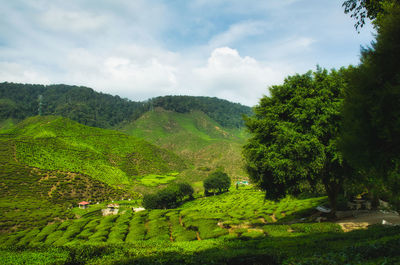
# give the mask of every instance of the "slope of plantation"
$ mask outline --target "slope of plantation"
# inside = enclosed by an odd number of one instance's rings
[[[178,156],[166,150],[157,147],[143,140],[115,131],[85,126],[65,118],[52,116],[41,117],[37,116],[27,119],[16,125],[14,129],[8,132],[16,143],[16,160],[31,166],[48,170],[59,170],[67,172],[77,172],[86,174],[98,180],[111,185],[132,185],[143,176],[151,173],[160,174],[180,171],[185,168],[185,162]]]
[[[6,232],[12,230],[19,230],[37,226],[42,226],[50,222],[62,219],[73,218],[74,216],[67,208],[75,205],[80,201],[85,200],[99,201],[110,200],[127,196],[136,196],[133,194],[129,194],[92,178],[84,174],[59,171],[60,170],[45,170],[25,165],[16,159],[16,140],[3,134],[0,138],[0,214],[1,232]]]
[[[222,127],[217,123],[202,112],[198,111],[194,111],[186,113],[179,113],[165,110],[161,108],[157,108],[152,111],[146,113],[134,122],[124,125],[120,130],[127,133],[144,139],[152,143],[172,151],[179,155],[188,159],[194,164],[194,168],[186,171],[180,176],[190,181],[195,181],[203,179],[208,173],[208,172],[222,166],[229,175],[236,176],[244,176],[243,163],[241,155],[241,147],[247,137],[242,129],[227,129]]]
[[[176,209],[144,211],[132,214],[129,208],[120,208],[123,214],[105,217],[90,215],[77,220],[62,224],[61,228],[53,229],[47,228],[28,230],[24,233],[18,233],[11,236],[5,241],[7,245],[12,244],[18,238],[25,238],[20,245],[34,245],[40,243],[54,243],[58,245],[73,244],[77,242],[84,243],[115,242],[113,243],[132,242],[138,240],[177,241],[189,241],[216,238],[255,238],[269,236],[299,236],[312,230],[320,232],[329,231],[340,231],[339,226],[330,223],[318,224],[287,225],[282,223],[303,216],[317,205],[325,202],[326,198],[303,199],[303,200],[287,198],[278,203],[270,201],[264,201],[262,192],[253,189],[249,187],[223,194],[191,201]],[[40,231],[49,231],[49,238],[62,238],[55,242],[46,240]]]
[[[122,207],[121,214],[104,217],[94,216],[52,224],[47,226],[21,231],[0,239],[0,254],[4,264],[228,264],[398,264],[400,257],[398,250],[400,239],[399,227],[389,227],[377,226],[364,230],[343,233],[338,225],[333,223],[296,223],[287,221],[299,218],[310,212],[315,205],[326,202],[326,198],[299,199],[287,198],[279,203],[267,201],[263,203],[263,193],[247,188],[189,202],[177,209],[145,211],[134,213]]]
[[[0,247],[0,256],[3,264],[139,264],[253,264],[330,264],[400,264],[400,253],[398,249],[400,241],[400,227],[373,226],[365,230],[358,230],[347,233],[332,231],[326,232],[309,232],[297,237],[272,236],[250,239],[233,239],[221,238],[196,241],[172,242],[168,241],[140,240],[122,244],[114,243],[70,244],[62,246],[54,246],[45,247],[41,245],[35,246]],[[33,231],[30,235],[26,234],[21,236],[22,242],[36,234],[44,236],[49,231]]]

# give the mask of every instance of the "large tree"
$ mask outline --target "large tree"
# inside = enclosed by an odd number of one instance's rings
[[[381,17],[377,22],[377,36],[376,41],[371,48],[363,50],[360,65],[349,73],[349,85],[346,91],[346,98],[344,104],[344,118],[343,137],[341,144],[345,157],[349,160],[352,165],[365,175],[366,179],[375,179],[371,183],[383,183],[384,191],[388,192],[393,202],[400,208],[400,200],[398,194],[400,187],[400,61],[400,5],[395,5],[387,6],[386,15]]]
[[[344,10],[346,14],[350,12],[352,19],[353,17],[356,21],[355,25],[356,29],[365,25],[365,20],[368,19],[373,21],[383,15],[387,14],[385,7],[392,5],[396,5],[400,4],[400,0],[346,0],[343,4]]]
[[[309,72],[305,74],[287,77],[282,85],[270,87],[270,96],[264,96],[258,105],[254,108],[255,116],[246,119],[246,125],[252,136],[244,147],[243,153],[246,161],[247,170],[252,180],[261,188],[266,191],[266,199],[278,199],[283,197],[287,194],[295,194],[301,192],[306,183],[314,187],[318,183],[323,183],[328,196],[334,213],[336,209],[336,200],[346,174],[346,167],[337,148],[337,143],[341,121],[340,111],[342,106],[343,92],[345,85],[344,75],[345,69],[337,71],[333,70],[329,73],[325,70],[318,68],[316,72]]]

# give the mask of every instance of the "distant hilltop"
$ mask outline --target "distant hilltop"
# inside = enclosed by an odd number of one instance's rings
[[[21,84],[4,82],[0,84],[0,121],[8,119],[22,120],[28,117],[39,115],[56,115],[66,117],[85,125],[103,128],[110,128],[115,127],[124,122],[129,122],[138,118],[144,113],[157,107],[159,107],[181,113],[185,113],[193,111],[202,111],[222,126],[228,128],[241,128],[244,124],[242,117],[244,115],[252,115],[252,111],[250,107],[220,99],[213,97],[177,96],[166,96],[153,98],[142,102],[137,102],[111,95],[97,92],[90,88],[80,86],[56,85]]]

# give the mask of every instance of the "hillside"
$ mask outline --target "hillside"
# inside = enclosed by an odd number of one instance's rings
[[[16,153],[17,140],[7,135],[0,134],[0,222],[1,224],[0,233],[15,230],[25,229],[46,224],[52,222],[75,217],[68,209],[68,208],[83,200],[101,201],[124,197],[136,197],[135,193],[128,193],[96,180],[89,176],[81,173],[75,173],[57,170],[40,169],[36,167],[29,166],[22,162],[17,160]]]
[[[188,160],[195,166],[191,169],[187,170],[183,173],[189,180],[194,181],[200,180],[211,171],[222,167],[229,175],[234,178],[245,175],[243,168],[244,166],[241,155],[241,148],[246,138],[246,136],[243,129],[230,129],[224,128],[204,113],[200,111],[195,111],[184,113],[180,113],[159,108],[153,110],[146,113],[136,120],[120,128],[121,131],[134,136],[142,138],[154,144],[170,150]]]
[[[270,201],[263,202],[263,193],[248,187],[215,196],[194,200],[176,209],[158,210],[147,210],[134,213],[129,208],[137,203],[123,203],[120,208],[121,214],[103,217],[98,215],[88,215],[76,220],[71,220],[25,230],[0,238],[0,254],[6,264],[175,264],[343,264],[344,260],[348,264],[398,264],[400,259],[398,245],[400,238],[399,227],[372,226],[367,229],[343,233],[339,225],[330,222],[320,223],[305,222],[315,206],[326,201],[326,197],[307,199],[286,198],[279,203]],[[105,205],[95,205],[90,211],[94,212]]]
[[[169,151],[157,147],[143,140],[115,131],[85,126],[65,118],[53,116],[37,116],[28,119],[16,125],[14,129],[8,130],[6,135],[15,141],[15,159],[27,165],[42,169],[84,173],[100,181],[111,185],[128,186],[134,185],[142,177],[149,174],[161,174],[182,171],[185,167],[185,161]]]
[[[97,92],[92,89],[87,87],[63,85],[40,85],[9,83],[5,82],[0,84],[0,129],[2,121],[11,119],[20,120],[41,114],[44,115],[56,115],[66,117],[85,125],[93,126],[103,128],[111,128],[120,124],[130,122],[136,119],[146,112],[156,107],[160,107],[182,113],[186,113],[192,111],[202,111],[221,125],[230,128],[238,128],[243,126],[242,114],[251,115],[251,108],[239,104],[216,98],[206,97],[182,96],[173,96],[159,97],[142,102],[137,102],[106,94]]]
[[[85,126],[65,118],[53,116],[38,116],[29,118],[7,130],[0,131],[0,157],[1,161],[0,180],[1,195],[0,199],[2,230],[26,228],[30,225],[38,224],[45,224],[52,221],[56,218],[61,219],[74,217],[67,208],[75,205],[81,200],[89,200],[100,201],[126,197],[135,197],[139,195],[132,191],[133,187],[167,183],[175,179],[177,174],[185,168],[187,163],[182,159],[169,151],[157,147],[143,140],[115,131]]]

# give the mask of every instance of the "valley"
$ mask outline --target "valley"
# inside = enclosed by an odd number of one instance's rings
[[[396,262],[399,255],[391,252],[400,239],[397,226],[373,226],[368,229],[346,232],[335,222],[316,222],[317,206],[329,204],[325,194],[287,196],[279,201],[267,200],[263,191],[249,181],[241,151],[249,136],[243,125],[237,128],[236,118],[226,119],[225,127],[200,109],[188,109],[179,97],[156,98],[149,109],[106,128],[85,125],[69,118],[55,115],[31,116],[21,119],[6,116],[0,123],[0,211],[0,248],[1,264],[245,264],[317,264],[341,260],[343,256],[355,263],[371,264],[382,261]],[[161,191],[178,183],[187,183],[195,192],[170,208],[133,210],[143,207],[144,196]],[[232,183],[228,192],[217,192],[205,197],[203,182],[213,172],[226,172]],[[111,205],[119,210],[108,216],[101,215]],[[88,202],[88,209],[78,208],[78,202]],[[382,250],[374,257],[369,252],[377,248]],[[367,249],[363,255],[356,255],[360,250]]]

